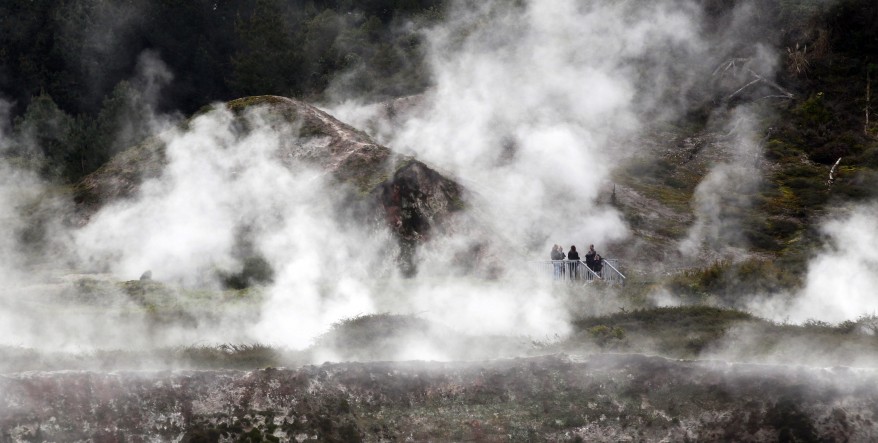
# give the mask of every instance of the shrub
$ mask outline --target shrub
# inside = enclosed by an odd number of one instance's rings
[[[739,307],[739,296],[744,294],[763,293],[771,293],[795,287],[800,283],[797,276],[787,268],[779,266],[772,261],[755,259],[736,263],[725,261],[718,261],[706,268],[688,271],[674,276],[667,282],[666,287],[671,291],[680,296],[702,298],[714,296],[730,307]]]
[[[588,329],[589,334],[599,346],[604,347],[608,346],[612,341],[622,341],[625,337],[625,331],[620,327],[611,327],[604,325],[598,325]]]
[[[777,160],[798,155],[801,151],[794,146],[777,139],[771,139],[765,147],[765,156],[771,160]]]
[[[774,219],[768,222],[769,229],[768,233],[776,237],[786,238],[798,232],[802,225],[797,221],[786,219]]]
[[[840,143],[830,142],[809,152],[809,158],[815,162],[827,165],[833,164],[839,159],[851,155],[853,151],[851,146]]]
[[[823,92],[818,92],[801,104],[795,112],[798,117],[807,125],[813,127],[817,127],[829,124],[832,120],[832,111],[826,106]]]

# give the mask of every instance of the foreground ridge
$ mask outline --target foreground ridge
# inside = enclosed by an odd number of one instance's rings
[[[866,440],[877,431],[873,408],[878,400],[875,371],[738,364],[704,361],[678,361],[633,354],[601,354],[574,360],[564,355],[465,363],[405,362],[323,364],[295,369],[267,369],[252,371],[203,371],[92,373],[87,372],[25,373],[0,377],[0,425],[2,442],[38,437],[47,440],[145,441],[150,440],[215,441],[221,438],[262,438],[280,441],[374,441],[409,438],[417,441],[490,439],[511,440],[535,439],[600,441],[681,439],[772,441],[785,437],[806,440]]]

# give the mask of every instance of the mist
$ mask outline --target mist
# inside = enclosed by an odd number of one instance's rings
[[[760,297],[750,304],[753,312],[775,320],[799,323],[811,320],[838,323],[857,320],[865,316],[874,316],[878,311],[878,298],[875,291],[878,286],[875,270],[878,262],[878,241],[876,219],[878,208],[874,202],[866,204],[838,209],[835,214],[826,217],[821,224],[821,230],[827,241],[808,263],[802,290],[792,296]]]
[[[840,55],[839,28],[858,23],[858,0],[827,14],[812,3],[682,0],[425,1],[392,3],[233,2],[103,5],[89,1],[14,10],[72,25],[48,32],[50,47],[19,51],[55,83],[12,116],[20,106],[0,99],[0,377],[0,440],[198,440],[259,439],[283,441],[490,440],[866,440],[878,430],[874,415],[878,361],[878,205],[870,188],[878,162],[877,126],[870,119],[872,65],[861,68],[861,47]],[[602,276],[547,262],[552,244],[585,252],[591,244],[605,260]],[[22,67],[23,97],[45,81]],[[846,160],[825,183],[826,158],[840,152]],[[850,47],[875,39],[863,19]],[[83,83],[77,69],[100,74]],[[108,58],[106,70],[89,60]]]
[[[248,129],[243,132],[230,112],[217,108],[177,128],[165,123],[174,120],[151,112],[162,86],[173,79],[157,53],[144,53],[135,85],[145,95],[144,110],[167,154],[167,165],[158,177],[144,181],[135,197],[114,202],[93,215],[85,226],[68,233],[76,261],[82,268],[131,281],[149,271],[154,279],[187,288],[221,288],[218,276],[242,269],[242,247],[266,259],[275,273],[256,315],[201,319],[195,328],[169,326],[162,333],[147,332],[137,341],[137,321],[119,333],[117,339],[93,343],[97,328],[71,321],[55,323],[60,341],[26,334],[16,342],[71,347],[111,346],[125,341],[160,346],[191,343],[260,342],[302,349],[338,320],[383,311],[414,313],[466,333],[549,336],[568,332],[566,302],[547,283],[529,282],[509,267],[497,281],[452,278],[453,255],[487,230],[460,231],[432,239],[418,254],[420,274],[413,282],[402,279],[392,265],[395,245],[386,229],[346,221],[345,201],[351,193],[305,163],[283,162],[275,155],[282,146],[299,143],[297,128],[282,128],[258,111],[246,116]],[[470,215],[486,225],[497,255],[508,261],[524,262],[556,241],[583,245],[625,238],[629,233],[615,210],[597,201],[609,184],[615,138],[636,132],[635,90],[623,59],[640,56],[660,45],[686,45],[695,31],[690,10],[676,11],[668,3],[631,17],[632,5],[583,8],[569,1],[547,8],[490,3],[474,8],[459,3],[448,22],[428,31],[430,59],[436,85],[428,97],[430,108],[405,122],[389,146],[413,154],[463,182],[485,206]],[[624,33],[633,23],[638,32]]]
[[[464,334],[491,334],[542,338],[568,335],[572,317],[604,314],[623,305],[615,300],[572,305],[569,295],[546,281],[535,281],[521,270],[529,260],[545,259],[553,243],[584,248],[593,243],[604,257],[614,257],[604,246],[631,238],[621,215],[609,202],[615,168],[642,149],[636,142],[647,125],[679,115],[718,64],[740,51],[743,43],[729,39],[756,14],[746,2],[736,9],[728,28],[707,36],[701,10],[689,1],[590,3],[560,0],[551,4],[490,2],[454,4],[444,22],[423,31],[433,86],[420,96],[409,98],[407,110],[388,119],[385,106],[364,104],[355,97],[322,105],[333,115],[355,127],[368,129],[377,141],[400,153],[410,154],[464,185],[470,191],[460,227],[433,235],[417,252],[418,276],[405,279],[394,262],[400,248],[389,228],[356,220],[349,203],[356,193],[313,164],[279,156],[286,149],[312,149],[297,127],[280,124],[263,108],[239,117],[219,104],[187,122],[155,111],[163,89],[175,76],[161,61],[161,53],[142,53],[133,85],[141,92],[145,127],[165,149],[168,163],[157,177],[146,179],[134,196],[105,205],[82,226],[53,233],[56,243],[68,248],[62,261],[89,272],[90,279],[131,281],[147,273],[178,291],[224,290],[223,276],[240,273],[249,257],[261,257],[274,274],[254,290],[259,294],[254,304],[209,315],[192,308],[187,322],[170,324],[157,332],[146,318],[117,317],[101,323],[88,316],[51,321],[52,313],[9,307],[3,315],[17,318],[5,344],[68,350],[118,347],[125,343],[145,347],[250,342],[304,350],[337,322],[362,315],[386,312],[416,315]],[[761,159],[761,130],[746,106],[715,114],[713,126],[724,128],[732,154],[718,162],[695,191],[696,222],[679,248],[687,255],[715,249],[722,254],[739,246],[736,220],[724,213],[730,188],[744,196],[760,184],[752,169]],[[873,266],[868,255],[848,251],[844,228],[829,228],[838,245],[811,263],[812,269],[835,269],[836,263],[846,263],[829,277],[809,276],[795,319],[817,314],[834,321],[855,315],[873,282],[868,274],[848,280],[849,303],[810,304],[848,270]],[[460,276],[460,254],[473,244],[488,244],[487,258],[498,263],[495,278]],[[15,208],[23,188],[41,189],[36,179],[5,164],[2,208]],[[22,221],[16,217],[3,227],[4,275],[21,276],[13,236]],[[774,54],[766,45],[749,46],[750,67],[769,77],[774,71]],[[111,339],[100,334],[115,321],[125,323]],[[869,229],[865,216],[837,222]],[[333,97],[344,96],[344,81],[333,86]],[[768,313],[768,302],[752,309]],[[116,308],[121,313],[132,306],[122,302]]]
[[[723,121],[727,121],[724,128],[726,140],[715,141],[712,143],[728,144],[731,148],[725,156],[718,159],[695,189],[693,209],[695,216],[695,223],[691,226],[685,239],[680,242],[679,249],[685,255],[690,257],[709,254],[712,259],[741,256],[749,245],[742,235],[743,212],[752,205],[751,199],[763,180],[762,166],[763,160],[762,147],[759,140],[760,134],[752,110],[742,106],[731,111],[729,116],[723,116]]]
[[[697,52],[702,43],[698,36],[697,10],[679,2],[662,2],[646,6],[625,1],[608,5],[561,1],[548,5],[530,2],[515,6],[502,2],[484,2],[476,6],[456,3],[447,22],[425,31],[435,85],[391,121],[374,121],[383,108],[362,106],[353,101],[331,106],[333,113],[357,126],[371,128],[378,140],[397,150],[411,153],[456,177],[484,199],[484,216],[494,231],[505,234],[515,252],[544,257],[553,242],[585,248],[591,243],[601,245],[626,238],[630,233],[617,212],[605,204],[613,185],[609,174],[622,157],[638,149],[623,142],[641,130],[641,112],[655,110],[661,100],[659,88],[671,80],[662,76],[642,76],[633,68],[639,65],[644,71],[668,74],[678,60],[651,57],[657,51]]]
[[[617,211],[605,202],[612,185],[610,174],[621,158],[638,150],[619,142],[639,134],[643,112],[675,113],[663,95],[680,63],[694,61],[704,50],[697,9],[684,2],[663,2],[646,6],[629,1],[605,5],[560,1],[550,5],[489,2],[475,6],[456,2],[446,22],[425,31],[434,84],[417,110],[377,139],[398,151],[411,154],[462,182],[473,194],[472,217],[487,228],[480,230],[462,230],[431,239],[417,254],[420,275],[412,282],[402,281],[388,263],[395,250],[388,232],[344,221],[343,202],[348,192],[305,164],[283,165],[275,155],[284,143],[297,143],[296,128],[280,128],[259,112],[246,116],[249,130],[241,131],[228,111],[216,110],[158,135],[167,150],[168,165],[158,178],[145,181],[134,199],[119,201],[99,210],[84,227],[72,233],[77,259],[88,269],[132,280],[149,270],[155,279],[190,287],[220,288],[216,274],[237,272],[243,265],[239,251],[242,232],[250,249],[267,260],[276,275],[265,291],[262,309],[243,327],[226,327],[235,320],[201,321],[196,332],[163,332],[159,344],[197,340],[210,343],[256,341],[302,349],[334,323],[353,316],[385,311],[413,313],[468,333],[550,336],[569,332],[567,304],[547,282],[528,282],[516,271],[525,261],[545,256],[552,243],[586,246],[608,244],[631,235]],[[501,277],[494,282],[456,278],[452,269],[459,246],[488,240],[495,258],[504,262]],[[151,98],[172,76],[154,53],[142,55],[139,87]],[[367,114],[352,101],[333,108],[333,113],[356,127]],[[683,53],[679,59],[654,57],[658,52]]]

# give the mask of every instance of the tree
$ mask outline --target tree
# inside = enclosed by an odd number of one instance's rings
[[[233,73],[230,83],[233,91],[240,95],[259,95],[263,94],[296,95],[302,92],[298,81],[301,77],[301,54],[293,44],[293,40],[288,30],[290,24],[284,20],[284,10],[279,0],[257,0],[252,13],[249,17],[239,17],[236,22],[235,30],[239,46],[232,59]]]
[[[70,136],[74,129],[75,120],[57,106],[53,99],[44,92],[31,100],[24,114],[15,120],[14,131],[14,142],[9,154],[22,160],[27,164],[35,166],[41,173],[53,178],[62,178],[68,169],[68,163],[71,157],[70,142]]]

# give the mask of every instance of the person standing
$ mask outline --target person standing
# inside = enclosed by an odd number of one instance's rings
[[[565,259],[565,255],[560,245],[555,244],[552,249],[550,256],[553,262],[554,270],[554,276],[556,280],[563,278],[563,263],[557,263],[557,261],[561,261]]]
[[[571,261],[571,263],[569,263],[568,270],[571,279],[574,280],[578,279],[578,274],[577,274],[580,257],[576,249],[575,245],[572,245],[567,255],[567,259]]]
[[[589,250],[587,252],[585,256],[585,261],[586,265],[590,270],[594,271],[594,267],[596,252],[593,244],[589,246]]]
[[[594,260],[593,266],[593,270],[598,277],[603,278],[602,275],[603,261],[602,257],[598,254],[596,254]]]

